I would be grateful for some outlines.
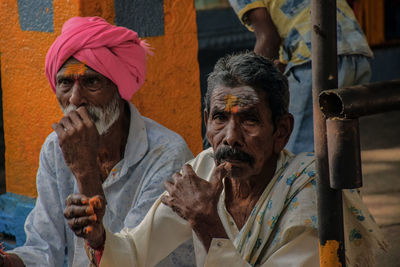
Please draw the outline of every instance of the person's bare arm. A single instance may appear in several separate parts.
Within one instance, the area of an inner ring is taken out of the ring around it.
[[[253,27],[256,40],[254,51],[255,53],[263,56],[273,61],[277,68],[282,72],[284,71],[286,65],[279,61],[279,49],[281,42],[281,38],[275,25],[272,20],[271,16],[266,8],[256,8],[249,11],[245,14],[245,22]]]
[[[79,107],[76,111],[74,110],[61,119],[59,123],[55,123],[51,126],[55,131],[58,137],[60,146],[66,163],[77,180],[79,192],[87,197],[91,197],[97,195],[105,196],[102,187],[102,182],[100,170],[97,162],[97,158],[100,136],[85,107]]]
[[[254,33],[256,38],[256,44],[255,42],[254,52],[267,58],[271,60],[278,59],[279,55],[279,48],[281,40],[278,32],[276,27],[271,18],[271,17],[266,8],[256,8],[249,11],[245,14],[245,19],[246,23],[250,25],[254,29]]]

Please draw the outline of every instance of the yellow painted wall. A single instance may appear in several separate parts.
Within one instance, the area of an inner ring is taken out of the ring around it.
[[[61,30],[62,25],[68,18],[79,15],[86,16],[100,15],[112,23],[115,16],[112,0],[53,0],[54,17],[54,32],[50,33],[21,30],[18,18],[17,0],[0,0],[0,31],[1,75],[3,103],[4,132],[6,151],[6,179],[7,191],[28,196],[36,196],[35,181],[40,149],[47,135],[52,131],[51,124],[62,117],[62,113],[44,74],[44,63],[46,52]],[[155,55],[148,59],[148,73],[145,84],[132,100],[143,115],[150,117],[183,136],[194,154],[201,152],[201,115],[199,73],[197,58],[197,36],[194,4],[192,0],[164,0],[164,16],[165,32],[164,36],[146,38],[154,49]]]

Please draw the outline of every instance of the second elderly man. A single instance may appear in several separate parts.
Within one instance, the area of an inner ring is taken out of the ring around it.
[[[197,266],[319,266],[315,178],[316,180],[314,157],[312,153],[303,153],[296,156],[284,149],[293,128],[293,117],[288,111],[289,97],[287,80],[274,66],[272,62],[251,52],[224,57],[218,61],[208,80],[208,90],[205,101],[205,114],[208,139],[212,147],[202,152],[165,183],[167,192],[158,199],[140,225],[132,229],[127,228],[115,235],[102,222],[105,201],[100,201],[101,205],[95,205],[96,221],[88,211],[90,200],[103,198],[101,189],[86,196],[79,194],[68,199],[65,215],[76,234],[84,237],[88,245],[89,256],[101,266],[153,266],[184,241],[193,237]],[[344,210],[347,266],[371,266],[374,247],[384,244],[377,227],[363,204],[357,191],[344,191]],[[96,193],[97,198],[87,198]],[[81,193],[86,194],[83,187]]]

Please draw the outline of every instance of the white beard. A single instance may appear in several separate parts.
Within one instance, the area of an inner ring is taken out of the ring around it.
[[[104,135],[116,121],[120,115],[120,104],[118,94],[115,95],[108,105],[104,108],[88,105],[86,108],[88,112],[98,131],[99,135]],[[61,107],[63,111],[64,115],[67,115],[70,111],[78,109],[75,105],[72,104],[64,108],[62,105]]]

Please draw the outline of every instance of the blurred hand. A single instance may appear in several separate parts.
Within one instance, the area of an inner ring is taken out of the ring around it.
[[[182,174],[176,172],[173,176],[173,181],[165,181],[165,187],[169,194],[162,197],[162,202],[169,207],[181,217],[188,221],[207,250],[211,244],[212,238],[228,238],[219,217],[217,209],[217,206],[223,186],[222,180],[227,174],[228,163],[224,163],[217,167],[210,181],[209,182],[197,176],[190,165],[187,164],[182,167]]]
[[[105,236],[104,227],[102,221],[105,213],[106,201],[104,197],[99,195],[89,198],[82,194],[70,194],[66,200],[66,207],[64,211],[64,215],[70,228],[77,236],[85,239],[92,248],[99,248],[104,244]]]

